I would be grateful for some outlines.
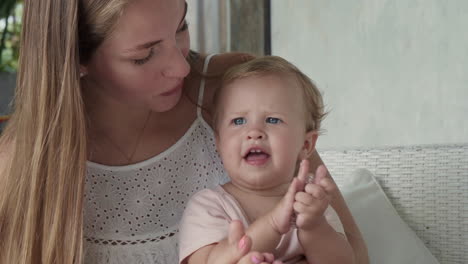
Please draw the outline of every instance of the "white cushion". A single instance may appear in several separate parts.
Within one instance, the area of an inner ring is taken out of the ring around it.
[[[425,245],[401,218],[388,199],[371,172],[364,169],[360,169],[355,171],[340,184],[340,189],[360,229],[367,244],[369,252],[370,262],[374,264],[438,264],[438,262]]]

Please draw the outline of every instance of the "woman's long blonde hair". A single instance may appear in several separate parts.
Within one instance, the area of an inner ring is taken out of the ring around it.
[[[20,61],[12,116],[4,133],[0,139],[0,151],[8,157],[2,161],[7,164],[0,174],[0,263],[83,263],[83,198],[87,151],[85,108],[80,87],[79,66],[90,58],[95,50],[109,34],[123,10],[126,0],[27,0],[24,7],[23,26],[20,49]]]

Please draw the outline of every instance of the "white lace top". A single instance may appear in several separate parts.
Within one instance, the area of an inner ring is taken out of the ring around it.
[[[226,182],[227,178],[215,148],[213,131],[203,118],[200,107],[197,111],[197,117],[187,132],[177,143],[162,153],[148,160],[136,164],[125,166],[107,166],[88,162],[86,183],[84,211],[85,263],[151,264],[158,263],[178,263],[178,248],[177,244],[178,230],[178,224],[189,197],[199,190]],[[205,82],[203,79],[200,86],[198,104],[202,103]],[[205,61],[204,72],[206,72],[211,55]]]

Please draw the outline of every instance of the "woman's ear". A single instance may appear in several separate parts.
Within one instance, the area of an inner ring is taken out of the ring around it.
[[[303,147],[300,154],[300,160],[309,158],[315,149],[317,138],[318,140],[318,132],[314,130],[313,130],[306,133]]]
[[[80,64],[80,76],[79,74],[80,78],[81,78],[85,77],[88,73],[87,67],[83,65]]]

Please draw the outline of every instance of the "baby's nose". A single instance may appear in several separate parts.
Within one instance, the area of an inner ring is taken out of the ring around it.
[[[249,131],[248,136],[247,134],[248,139],[258,140],[259,139],[263,139],[265,138],[265,134],[260,130],[256,129],[253,129]]]

